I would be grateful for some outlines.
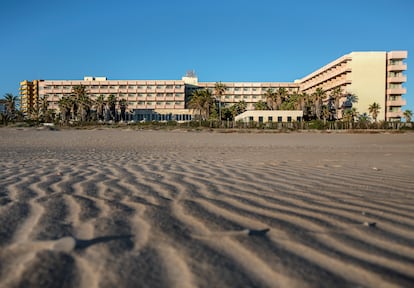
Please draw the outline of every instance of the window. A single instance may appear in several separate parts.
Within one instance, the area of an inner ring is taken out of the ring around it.
[[[254,117],[253,116],[249,116],[249,121],[252,121],[250,122],[254,121]]]
[[[157,84],[156,89],[164,89],[164,86],[160,85],[158,85]]]
[[[302,118],[301,116],[297,116],[297,121],[300,122],[301,122]]]
[[[128,88],[129,89],[135,89],[137,87],[133,85],[129,85]]]
[[[139,86],[138,87],[139,90],[144,90],[145,88],[145,86],[141,85]]]
[[[268,116],[268,122],[272,122],[273,121],[273,117],[272,116]]]
[[[154,86],[147,86],[147,89],[150,90],[154,89]]]
[[[169,97],[173,97],[173,93],[167,93],[166,96]]]
[[[168,85],[167,84],[166,89],[173,89],[173,85]]]
[[[156,96],[159,97],[163,97],[165,95],[162,93],[157,93]]]
[[[282,122],[282,116],[278,116],[277,120],[279,121],[277,122]]]
[[[182,86],[180,85],[176,85],[175,88],[177,89],[181,89]]]
[[[287,117],[287,122],[292,122],[292,117],[290,116]]]
[[[242,91],[249,91],[250,89],[246,87],[242,89],[244,90]]]
[[[235,91],[240,91],[240,88],[239,87],[235,87],[234,90]]]
[[[258,119],[259,123],[263,123],[263,116],[259,116]]]

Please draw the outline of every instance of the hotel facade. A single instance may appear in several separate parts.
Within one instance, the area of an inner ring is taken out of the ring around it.
[[[403,72],[407,69],[405,62],[407,51],[393,51],[389,52],[352,52],[337,59],[301,79],[290,82],[223,82],[225,90],[219,101],[224,108],[240,101],[246,102],[248,110],[254,110],[254,105],[259,101],[266,101],[265,93],[269,89],[285,88],[289,93],[304,93],[311,94],[318,88],[322,88],[328,97],[336,87],[342,88],[343,94],[340,104],[346,101],[348,94],[356,95],[359,101],[353,105],[359,113],[368,113],[368,106],[374,102],[380,103],[381,108],[377,120],[400,121],[403,114],[402,108],[407,102],[402,98],[406,91],[403,85],[406,81],[406,77]],[[39,99],[46,97],[49,104],[49,108],[59,112],[58,102],[62,97],[71,95],[73,87],[77,85],[84,85],[89,96],[94,99],[101,95],[105,96],[114,95],[119,99],[125,99],[128,104],[128,110],[137,115],[136,120],[150,119],[155,120],[176,120],[183,121],[190,120],[195,112],[188,109],[188,102],[195,89],[205,88],[214,91],[215,82],[198,82],[198,78],[193,73],[185,76],[180,80],[109,80],[105,77],[86,77],[82,80],[44,80],[24,81],[20,83],[21,110],[25,113],[29,113],[35,106]]]

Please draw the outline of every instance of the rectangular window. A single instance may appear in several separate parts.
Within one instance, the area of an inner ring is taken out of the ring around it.
[[[173,85],[168,85],[167,84],[166,89],[173,89]]]
[[[278,118],[278,122],[282,122],[282,116],[278,116],[277,120]]]
[[[137,87],[133,85],[129,85],[128,88],[129,89],[135,89]]]
[[[158,85],[157,84],[156,89],[164,89],[164,86],[160,85]]]
[[[301,122],[302,118],[301,116],[297,116],[297,121],[300,122]]]
[[[253,116],[249,116],[249,120],[250,122],[254,121],[254,117]]]
[[[268,122],[272,122],[273,121],[273,117],[272,116],[268,116]]]
[[[177,89],[181,89],[182,86],[180,85],[176,85],[175,88]]]
[[[292,122],[292,117],[290,116],[287,117],[287,122]]]
[[[259,116],[258,119],[259,123],[263,123],[263,116]]]

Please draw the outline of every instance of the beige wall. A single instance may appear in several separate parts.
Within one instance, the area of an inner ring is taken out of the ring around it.
[[[263,117],[263,123],[265,123],[269,122],[269,116],[273,118],[271,122],[278,122],[278,117],[282,117],[282,122],[288,122],[288,117],[291,117],[291,122],[296,122],[299,116],[301,120],[303,116],[303,111],[293,110],[249,110],[235,117],[235,121],[251,122],[250,121],[250,117],[253,117],[253,121],[255,122],[259,122],[259,117]]]
[[[377,119],[380,120],[385,120],[385,106],[386,84],[386,52],[351,52],[352,61],[348,64],[352,71],[348,76],[350,79],[352,84],[347,87],[348,92],[352,93],[358,96],[358,101],[355,105],[357,111],[361,113],[365,112],[368,113],[368,106],[374,102],[380,103],[381,109]]]

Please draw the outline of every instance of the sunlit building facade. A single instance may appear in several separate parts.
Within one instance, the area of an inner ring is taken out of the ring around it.
[[[404,71],[408,68],[404,61],[407,57],[407,51],[392,51],[390,52],[352,52],[333,61],[323,67],[300,79],[293,82],[223,82],[225,89],[223,95],[216,99],[223,108],[241,101],[245,102],[248,110],[254,110],[255,104],[260,101],[266,101],[266,91],[284,88],[290,93],[304,93],[311,94],[321,87],[328,97],[335,88],[341,87],[343,95],[340,104],[344,103],[350,94],[357,96],[359,101],[354,104],[359,113],[368,113],[368,106],[374,102],[379,103],[381,107],[377,120],[396,121],[402,120],[402,108],[407,102],[402,98],[407,89],[402,85],[407,81]],[[190,120],[193,113],[187,105],[195,89],[205,88],[211,90],[214,96],[214,87],[217,82],[199,82],[197,76],[193,73],[189,73],[180,80],[109,80],[105,77],[86,77],[82,80],[44,80],[24,81],[20,83],[21,110],[26,113],[34,109],[38,100],[46,98],[49,103],[49,109],[59,110],[58,102],[62,97],[71,95],[73,87],[79,85],[84,85],[89,96],[94,100],[101,95],[107,98],[110,94],[120,99],[125,99],[128,105],[127,109],[136,115],[136,120],[156,119],[174,120],[179,119],[183,121]]]

